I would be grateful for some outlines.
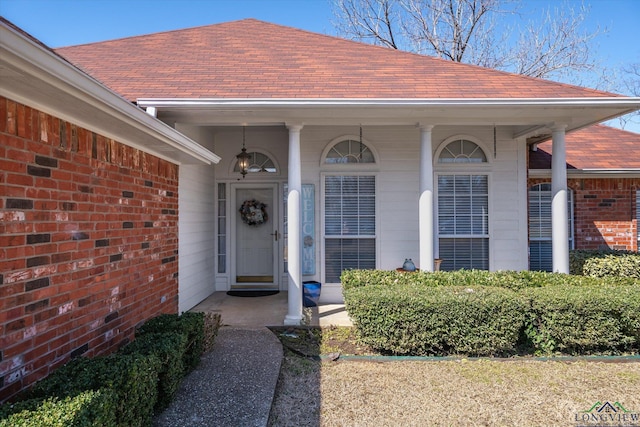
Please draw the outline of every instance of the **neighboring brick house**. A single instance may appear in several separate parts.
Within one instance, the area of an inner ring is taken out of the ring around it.
[[[5,22],[0,22],[2,84],[0,105],[0,402],[10,397],[74,357],[109,353],[133,338],[135,327],[147,319],[162,313],[175,313],[178,309],[178,185],[179,163],[196,159],[188,147],[194,143],[111,92],[31,38]],[[182,151],[166,145],[168,141],[182,145]],[[217,160],[211,152],[208,162]]]
[[[602,125],[595,125],[566,134],[566,154],[570,210],[570,247],[574,249],[617,249],[637,251],[640,235],[638,228],[640,195],[640,135],[630,132]],[[530,265],[531,269],[551,270],[551,221],[550,194],[551,164],[551,141],[546,141],[532,146],[529,156],[529,211]]]

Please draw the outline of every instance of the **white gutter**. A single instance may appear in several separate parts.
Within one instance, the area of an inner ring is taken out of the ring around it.
[[[580,177],[589,178],[640,178],[640,169],[567,169],[567,176],[574,178],[582,178]],[[529,178],[542,178],[551,177],[551,169],[529,169]]]
[[[367,107],[384,107],[395,106],[418,107],[469,106],[477,106],[486,107],[490,106],[503,107],[533,106],[550,107],[570,106],[575,107],[601,107],[605,106],[623,108],[628,108],[630,112],[640,109],[640,97],[621,97],[559,98],[445,98],[409,99],[397,98],[379,99],[357,98],[285,98],[279,99],[265,98],[142,98],[137,100],[137,104],[141,107],[154,107],[158,108],[167,107],[179,108],[208,107],[230,108],[257,107],[352,107],[356,106]]]
[[[176,162],[175,156],[169,151],[177,151],[206,164],[219,163],[220,157],[164,123],[148,114],[48,49],[32,40],[0,20],[0,53],[1,61],[15,67],[22,77],[27,74],[76,99],[87,104],[105,114],[128,126],[130,130],[116,133],[108,126],[102,127],[97,119],[93,123],[80,122],[68,114],[63,119],[74,122],[102,135],[169,160]],[[8,84],[3,76],[0,91],[2,95],[20,102],[28,103],[29,99],[17,89]],[[144,144],[126,137],[133,129],[173,149],[169,150]],[[45,111],[56,115],[59,111]]]

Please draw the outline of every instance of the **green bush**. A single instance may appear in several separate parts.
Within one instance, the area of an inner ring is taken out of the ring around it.
[[[526,334],[533,344],[536,353],[548,353],[559,352],[573,354],[611,353],[616,354],[640,350],[640,286],[614,286],[603,285],[586,287],[558,286],[525,290],[530,300],[530,306],[527,312],[527,323]]]
[[[640,279],[640,254],[608,254],[602,257],[592,258],[585,260],[583,267],[583,273],[585,276],[598,277],[624,277]]]
[[[111,389],[117,395],[114,411],[119,426],[145,426],[150,425],[157,396],[158,373],[161,369],[161,362],[156,356],[131,355],[116,354],[103,357],[74,359],[32,387],[28,395],[32,398],[45,398],[56,397],[61,399],[88,391],[106,388]]]
[[[185,374],[196,368],[200,362],[204,347],[204,314],[199,312],[186,312],[181,315],[173,314],[163,314],[153,318],[144,323],[136,333],[137,338],[149,333],[157,333],[176,332],[184,334],[187,339],[187,345],[183,361],[184,362]]]
[[[533,271],[502,271],[492,272],[480,270],[462,270],[447,272],[423,272],[409,273],[393,271],[367,270],[347,270],[342,273],[341,280],[343,291],[356,287],[369,286],[393,286],[406,285],[431,287],[446,286],[481,286],[500,287],[515,290],[528,288],[560,285],[587,286],[599,286],[603,280],[591,277],[567,275]],[[623,278],[610,278],[607,283],[614,284],[630,284],[634,281]]]
[[[11,404],[6,403],[0,407],[0,427],[116,427],[116,415],[113,409],[117,398],[114,390],[102,389],[94,391],[87,391],[61,399],[54,397],[43,399],[33,399]]]
[[[601,278],[537,272],[511,272],[463,271],[407,274],[401,272],[353,270],[343,272],[345,305],[364,342],[379,350],[396,354],[445,354],[494,355],[511,353],[515,350],[547,354],[557,352],[576,354],[636,352],[640,349],[640,283],[636,278],[610,277]]]
[[[524,319],[526,301],[516,293],[508,289],[492,287],[433,287],[419,285],[371,286],[355,287],[344,291],[346,307],[363,342],[379,350],[393,354],[430,355],[464,354],[471,355],[502,355],[515,352]]]
[[[585,275],[584,270],[584,265],[588,260],[607,257],[615,257],[629,255],[639,255],[636,252],[606,249],[604,250],[576,250],[570,251],[569,261],[570,263],[570,273],[576,275]]]
[[[133,354],[152,355],[156,357],[161,361],[162,365],[158,375],[159,380],[157,393],[158,397],[154,408],[156,412],[159,412],[167,407],[171,402],[182,380],[184,371],[184,355],[186,351],[187,338],[184,334],[173,332],[167,333],[147,333],[137,338],[121,350],[121,354]]]

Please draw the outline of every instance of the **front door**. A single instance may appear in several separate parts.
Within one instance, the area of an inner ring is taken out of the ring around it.
[[[281,234],[278,229],[279,222],[277,198],[277,184],[232,184],[234,200],[232,202],[235,208],[232,214],[232,230],[235,235],[231,242],[231,252],[236,260],[232,264],[232,289],[252,289],[257,290],[272,289],[277,290],[279,286],[278,277],[278,247]]]

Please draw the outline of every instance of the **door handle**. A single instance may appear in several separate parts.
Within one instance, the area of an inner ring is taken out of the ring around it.
[[[270,234],[275,237],[275,241],[278,241],[279,236],[279,232],[277,230],[273,233]]]

